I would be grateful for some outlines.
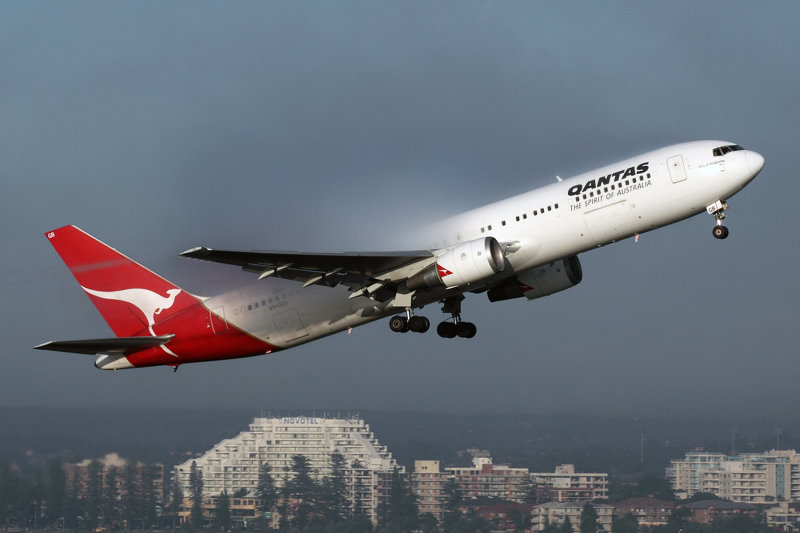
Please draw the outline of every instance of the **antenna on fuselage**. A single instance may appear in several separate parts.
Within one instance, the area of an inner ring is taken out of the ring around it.
[[[562,182],[564,180],[559,176],[557,174],[556,178],[558,182]]]

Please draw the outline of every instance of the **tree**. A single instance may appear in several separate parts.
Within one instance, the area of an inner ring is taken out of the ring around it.
[[[78,492],[78,488],[77,477],[74,475],[69,492],[66,493],[64,504],[64,529],[76,530],[79,527],[80,503],[77,496]]]
[[[565,516],[565,517],[561,524],[560,529],[560,533],[573,533],[573,529],[571,521],[569,517],[570,516]]]
[[[341,453],[334,451],[330,457],[330,462],[331,474],[325,480],[323,485],[326,516],[335,521],[340,521],[350,516],[349,502],[347,497],[346,474],[346,458]]]
[[[264,521],[267,513],[272,511],[277,502],[278,496],[278,492],[275,486],[275,482],[272,473],[271,465],[266,462],[262,462],[259,467],[258,479],[256,493],[258,501],[257,514],[256,520],[260,523]]]
[[[652,497],[667,501],[674,501],[674,493],[669,482],[662,476],[650,473],[642,477],[637,486],[635,494],[641,497]]]
[[[59,520],[63,517],[65,497],[66,497],[66,478],[61,459],[55,458],[48,463],[46,470],[45,479],[46,520],[51,524],[58,525]]]
[[[103,526],[110,530],[116,529],[116,525],[119,520],[119,513],[117,483],[117,472],[115,467],[111,466],[107,468],[106,477],[106,481],[102,487],[101,508],[103,519]]]
[[[170,492],[167,506],[167,510],[171,519],[173,531],[175,529],[179,521],[179,511],[183,502],[183,492],[177,475],[171,476],[170,485]]]
[[[287,492],[289,496],[301,502],[312,502],[316,500],[317,494],[317,487],[316,483],[311,476],[312,471],[309,460],[306,456],[298,454],[292,457],[292,465],[291,469],[294,475],[287,484]]]
[[[135,524],[141,517],[139,501],[139,491],[137,487],[137,479],[136,465],[131,461],[126,461],[124,482],[124,496],[122,500],[123,518],[126,524],[126,528],[130,530],[135,528]]]
[[[463,502],[463,497],[458,483],[454,477],[449,477],[442,487],[442,492],[445,499],[445,512],[451,514],[460,513],[460,508]]]
[[[190,471],[189,488],[192,501],[192,507],[190,517],[190,522],[192,530],[199,530],[202,526],[202,519],[203,477],[202,472],[197,466],[196,461],[192,461]]]
[[[391,475],[390,493],[387,503],[379,507],[379,519],[382,525],[392,524],[393,526],[397,526],[402,530],[415,530],[418,522],[418,509],[416,497],[406,482],[395,467]]]
[[[145,462],[146,463],[140,463],[141,467],[141,488],[140,492],[141,496],[140,500],[142,509],[141,515],[144,522],[143,527],[149,528],[155,525],[157,519],[156,498],[155,489],[153,481],[156,476],[156,467],[154,464]]]
[[[86,499],[86,527],[92,531],[99,525],[99,518],[101,507],[101,489],[102,479],[101,464],[96,460],[92,460],[88,466],[87,494]]]
[[[544,527],[541,531],[540,533],[560,533],[560,528],[558,525],[551,523],[550,524],[548,520]]]
[[[615,518],[612,523],[612,533],[637,533],[639,528],[638,521],[634,515],[630,512],[622,517]]]
[[[583,507],[581,515],[580,526],[580,533],[596,533],[598,526],[598,515],[592,503],[586,502]]]
[[[217,502],[215,511],[214,526],[221,531],[227,531],[230,527],[231,523],[230,506],[230,502],[226,491],[224,489],[217,499]]]

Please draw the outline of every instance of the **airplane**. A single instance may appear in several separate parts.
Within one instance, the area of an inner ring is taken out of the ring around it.
[[[533,300],[570,288],[583,280],[578,254],[677,222],[705,211],[714,218],[713,237],[724,240],[730,232],[723,224],[728,207],[727,200],[755,178],[765,164],[763,155],[730,142],[701,140],[665,147],[480,207],[442,221],[428,237],[437,239],[435,248],[394,252],[316,253],[225,250],[199,246],[179,254],[184,257],[238,266],[256,277],[254,284],[207,298],[190,294],[74,226],[64,226],[45,235],[115,334],[112,338],[46,342],[34,348],[94,355],[96,368],[110,370],[164,365],[176,370],[182,364],[271,354],[390,316],[389,325],[393,332],[427,332],[431,321],[416,311],[439,301],[447,318],[438,325],[437,332],[443,338],[472,338],[477,332],[475,324],[461,319],[461,306],[466,294],[485,293],[492,303],[522,297]]]

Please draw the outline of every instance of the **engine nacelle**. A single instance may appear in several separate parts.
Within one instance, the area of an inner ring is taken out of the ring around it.
[[[571,287],[581,282],[582,278],[582,269],[577,256],[572,256],[555,262],[523,271],[512,277],[505,280],[491,288],[487,293],[489,300],[493,302],[516,298],[524,296],[530,300],[549,295]]]
[[[425,287],[437,287],[441,286],[454,287],[483,280],[503,270],[505,262],[501,246],[494,237],[486,237],[464,243],[448,249],[439,255],[436,262],[409,278],[406,282],[408,288],[414,290]]]

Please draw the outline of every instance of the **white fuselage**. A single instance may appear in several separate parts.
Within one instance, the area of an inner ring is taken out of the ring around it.
[[[714,155],[714,148],[733,144],[722,141],[695,141],[671,146],[650,152],[463,213],[439,223],[429,236],[436,251],[443,251],[454,245],[489,236],[514,249],[505,256],[506,266],[492,281],[676,222],[702,212],[712,203],[726,200],[744,187],[763,168],[764,158],[752,151],[740,150]],[[303,286],[298,282],[269,278],[247,287],[207,299],[205,305],[239,328],[277,347],[287,348],[402,311],[364,296],[352,298],[346,287]],[[414,298],[412,307],[418,308],[448,296],[473,290],[484,285],[480,284],[427,292]]]

